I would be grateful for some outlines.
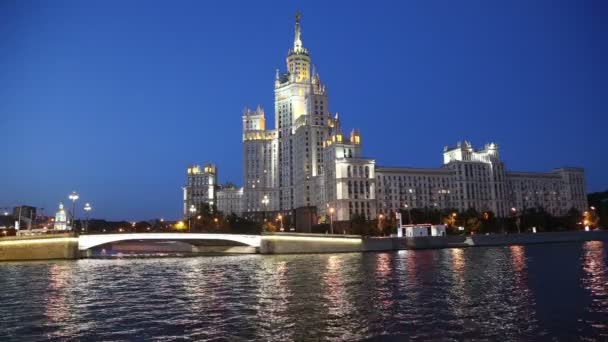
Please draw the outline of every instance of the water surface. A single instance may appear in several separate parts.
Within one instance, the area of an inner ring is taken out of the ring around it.
[[[0,264],[0,341],[85,340],[248,340],[271,341],[304,340],[563,340],[608,340],[608,246],[601,242],[372,253],[292,255],[269,256],[253,255],[187,258],[88,260]]]

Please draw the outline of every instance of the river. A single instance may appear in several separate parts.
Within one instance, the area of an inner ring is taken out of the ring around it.
[[[93,340],[228,340],[232,341],[347,340],[498,340],[608,340],[608,245],[602,242],[586,242],[504,247],[337,254],[283,255],[268,256],[256,255],[180,258],[98,259],[0,264],[0,341]]]

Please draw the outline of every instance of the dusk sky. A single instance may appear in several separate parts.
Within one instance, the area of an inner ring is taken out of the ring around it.
[[[220,181],[242,184],[241,116],[243,107],[264,106],[269,122],[273,122],[273,84],[276,67],[284,71],[287,51],[293,44],[295,10],[302,10],[302,40],[328,89],[330,112],[339,112],[344,130],[361,129],[365,157],[373,157],[380,166],[441,167],[443,147],[465,139],[479,147],[488,142],[497,142],[508,170],[545,171],[564,166],[585,167],[588,192],[608,190],[606,143],[608,102],[607,1],[529,1],[380,1],[355,3],[350,1],[0,1],[0,208],[24,204],[45,208],[43,213],[52,215],[73,189],[81,195],[79,214],[85,202],[92,202],[94,218],[138,220],[162,217],[175,220],[181,216],[182,190],[188,165],[212,162],[218,165]]]

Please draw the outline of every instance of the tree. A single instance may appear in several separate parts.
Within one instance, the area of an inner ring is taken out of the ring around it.
[[[578,230],[583,228],[582,226],[581,228],[582,222],[581,223],[582,216],[580,212],[580,211],[575,208],[571,208],[568,212],[565,218],[565,222],[566,224],[568,229],[573,230]]]
[[[481,224],[479,233],[484,233],[497,232],[497,220],[496,216],[494,212],[490,210],[486,210],[481,216]]]
[[[479,213],[473,208],[470,208],[466,210],[462,216],[463,217],[465,230],[468,233],[478,233],[481,226],[481,222]]]
[[[358,235],[367,236],[372,234],[372,230],[369,223],[364,214],[360,214],[354,213],[351,217],[351,228],[353,233]]]
[[[608,227],[608,190],[603,192],[599,192],[591,193],[587,195],[587,200],[591,210],[595,209],[598,219],[597,225],[603,227]]]
[[[596,211],[597,210],[588,210],[583,213],[583,226],[593,228],[598,226],[600,221],[600,219]]]
[[[133,228],[134,228],[134,231],[139,233],[140,232],[145,232],[150,231],[152,226],[151,225],[150,223],[143,221],[139,221],[141,222],[136,222]]]
[[[552,215],[545,211],[545,209],[541,207],[536,208],[531,208],[524,210],[521,216],[521,224],[524,231],[532,231],[532,227],[536,227],[537,232],[540,232],[553,230],[553,224],[556,222]]]
[[[223,221],[227,231],[231,233],[248,234],[259,234],[262,230],[262,225],[255,222],[239,216],[233,213],[227,215]]]

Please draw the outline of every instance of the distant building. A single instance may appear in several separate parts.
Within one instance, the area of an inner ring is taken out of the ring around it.
[[[507,198],[508,187],[504,163],[500,160],[497,145],[493,143],[486,144],[482,150],[474,150],[471,144],[465,140],[464,144],[459,144],[454,148],[444,147],[444,168],[455,171],[454,176],[454,187],[452,193],[453,205],[460,210],[465,210],[469,208],[474,208],[480,211],[492,210],[499,217],[505,217],[512,205]]]
[[[217,210],[222,213],[226,216],[231,214],[235,214],[241,217],[243,210],[243,188],[238,188],[232,185],[228,185],[226,186],[222,186],[220,190],[217,191]]]
[[[381,167],[376,168],[376,181],[378,185],[378,213],[394,212],[399,209],[418,208],[456,209],[462,211],[473,208],[480,212],[485,211],[493,211],[499,218],[508,216],[512,207],[520,211],[532,208],[542,208],[554,216],[564,216],[572,207],[583,212],[587,206],[584,178],[584,170],[580,168],[562,168],[544,173],[506,171],[504,163],[500,160],[497,145],[493,143],[488,144],[481,150],[474,150],[471,144],[466,141],[454,148],[444,148],[444,164],[442,168],[428,169]]]
[[[192,165],[187,168],[187,179],[186,184],[183,188],[183,210],[184,216],[190,216],[189,209],[193,204],[197,209],[200,212],[203,205],[208,205],[211,211],[216,203],[217,171],[215,164],[207,164],[202,168],[198,165]]]
[[[458,208],[454,192],[456,187],[456,171],[445,168],[420,168],[398,167],[379,167],[376,168],[377,200],[378,212],[384,214],[392,211],[395,212],[400,209],[417,208],[432,208],[437,209]]]
[[[321,181],[316,184],[313,194],[319,215],[333,215],[332,219],[339,221],[349,220],[355,215],[362,215],[370,220],[376,217],[376,204],[375,160],[362,157],[362,148],[360,134],[353,129],[349,137],[343,136],[341,131],[338,116],[333,119],[334,130],[329,139],[323,143],[323,174],[317,178]]]
[[[190,203],[216,203],[220,212],[239,212],[248,217],[262,219],[268,212],[296,217],[288,221],[295,222],[297,231],[309,231],[312,224],[322,221],[346,221],[356,215],[371,219],[407,208],[452,209],[463,211],[473,208],[480,212],[491,211],[499,217],[509,216],[512,209],[543,208],[555,216],[565,215],[571,207],[583,211],[586,206],[584,171],[579,168],[564,168],[545,173],[536,173],[507,171],[495,143],[486,144],[483,149],[475,150],[470,142],[458,143],[456,147],[445,147],[443,153],[443,165],[435,168],[385,167],[376,165],[375,160],[363,156],[361,133],[353,129],[348,137],[343,135],[339,114],[330,112],[328,90],[312,63],[310,54],[303,44],[299,12],[295,18],[295,32],[292,46],[287,52],[284,72],[276,71],[274,85],[274,128],[267,125],[266,114],[260,106],[253,110],[245,108],[242,114],[243,170],[243,189],[224,189],[215,195],[213,185],[217,184],[214,165],[213,172],[201,171],[199,167],[189,167],[188,185],[184,189],[184,212],[186,216]]]
[[[37,213],[37,208],[35,207],[25,205],[21,205],[13,208],[13,216],[17,223],[16,225],[21,229],[32,229],[33,222],[35,221]]]
[[[68,230],[68,223],[67,214],[65,209],[63,203],[59,203],[59,209],[56,214],[55,216],[54,229],[57,230]]]
[[[512,206],[520,210],[524,210],[527,208],[542,208],[554,216],[565,216],[572,207],[582,212],[586,211],[588,205],[585,189],[584,169],[580,168],[560,168],[552,171],[543,173],[521,172],[506,172],[508,183],[508,198]]]
[[[350,138],[342,135],[338,115],[330,113],[327,88],[311,62],[309,51],[303,46],[299,12],[295,19],[295,31],[293,45],[287,52],[285,72],[276,71],[274,86],[274,129],[267,128],[264,110],[259,107],[254,111],[246,109],[243,114],[243,163],[244,197],[243,212],[251,216],[264,212],[280,212],[285,215],[302,214],[296,220],[308,228],[316,221],[315,216],[333,212],[333,218],[339,220],[349,220],[352,213],[362,213],[369,217],[375,216],[374,193],[373,160],[363,158],[361,153],[360,134],[354,130]],[[345,177],[350,166],[352,172],[350,180]],[[351,183],[350,194],[348,187]]]

